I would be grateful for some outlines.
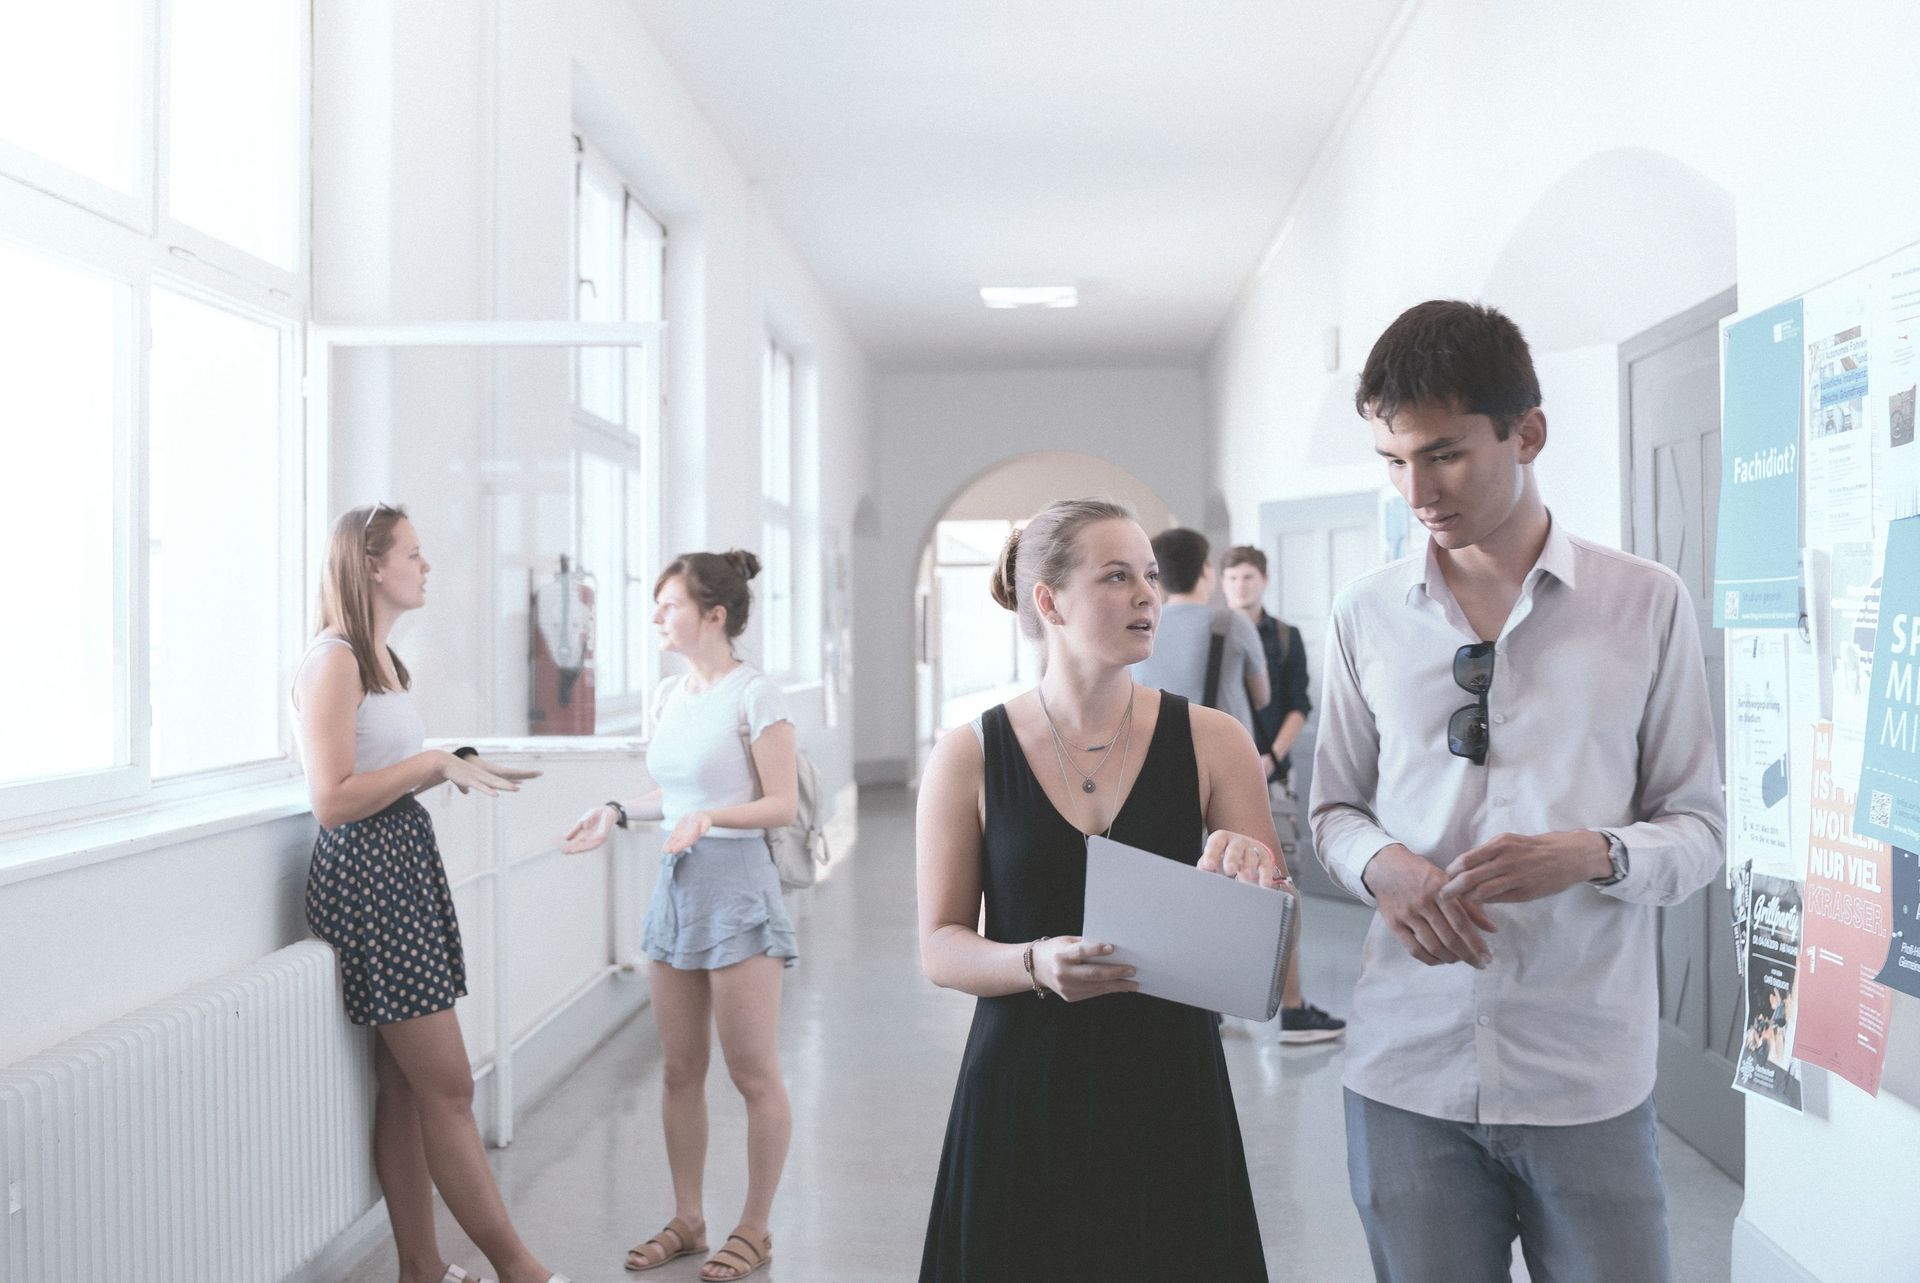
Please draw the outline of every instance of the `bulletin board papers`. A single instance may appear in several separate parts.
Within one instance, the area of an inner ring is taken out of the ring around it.
[[[1856,834],[1852,826],[1854,795],[1834,781],[1831,723],[1811,727],[1811,766],[1803,775],[1811,830],[1804,892],[1804,942],[1801,956],[1794,1054],[1801,1061],[1829,1069],[1872,1095],[1878,1095],[1891,1013],[1891,991],[1876,979],[1888,952],[1891,917],[1891,851],[1885,844]]]
[[[1802,908],[1800,887],[1792,881],[1756,874],[1752,881],[1746,973],[1747,1019],[1733,1081],[1734,1088],[1800,1112],[1803,1082],[1793,1062],[1799,955],[1802,941]]]
[[[1802,300],[1795,299],[1740,321],[1725,329],[1722,390],[1723,458],[1714,591],[1714,625],[1723,628],[1797,629],[1799,621],[1800,448],[1804,366]]]
[[[1730,784],[1728,796],[1728,871],[1750,864],[1753,873],[1797,881],[1801,867],[1793,837],[1790,797],[1789,634],[1782,632],[1730,632],[1726,641],[1727,727]]]
[[[1865,743],[1854,828],[1859,833],[1908,850],[1920,849],[1920,517],[1909,517],[1890,525],[1882,571],[1865,727]]]

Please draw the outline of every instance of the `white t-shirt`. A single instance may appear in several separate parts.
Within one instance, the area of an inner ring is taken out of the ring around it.
[[[751,803],[762,796],[741,730],[743,723],[755,741],[774,723],[793,720],[783,691],[751,665],[740,664],[704,692],[685,690],[685,675],[670,677],[660,685],[654,703],[654,725],[646,757],[648,771],[662,791],[663,825],[668,832],[687,814]],[[714,827],[709,833],[718,837],[756,837],[765,830]]]

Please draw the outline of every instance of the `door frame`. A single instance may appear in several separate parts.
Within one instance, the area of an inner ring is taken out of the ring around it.
[[[1744,1182],[1745,1097],[1731,1087],[1734,1064],[1711,1050],[1717,1030],[1705,1031],[1711,1045],[1705,1056],[1662,1018],[1659,1029],[1656,1107],[1670,1127],[1734,1180]],[[1635,450],[1631,377],[1634,364],[1710,327],[1737,311],[1737,288],[1731,287],[1622,342],[1618,347],[1621,469],[1621,529],[1629,552],[1651,559],[1652,550],[1639,547],[1636,525]],[[1656,933],[1656,947],[1665,950],[1665,914],[1693,914],[1692,926],[1699,938],[1711,942],[1712,896],[1703,893],[1686,903],[1661,909],[1662,927]]]

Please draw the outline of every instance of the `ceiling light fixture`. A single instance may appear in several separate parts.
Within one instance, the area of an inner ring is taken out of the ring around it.
[[[990,309],[1050,308],[1072,308],[1078,305],[1077,287],[1072,285],[1049,286],[1013,286],[981,287],[980,292],[982,302]]]

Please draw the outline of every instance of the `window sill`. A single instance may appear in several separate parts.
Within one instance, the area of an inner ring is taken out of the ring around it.
[[[136,810],[27,831],[0,842],[0,887],[263,823],[310,813],[305,780],[298,778],[154,804]]]
[[[0,840],[0,887],[266,823],[311,814],[305,778],[295,777],[186,798],[172,798],[127,811],[22,830]],[[499,760],[628,760],[645,751],[645,741],[637,736],[596,736],[429,740],[428,747],[445,748],[471,744],[484,755]]]

